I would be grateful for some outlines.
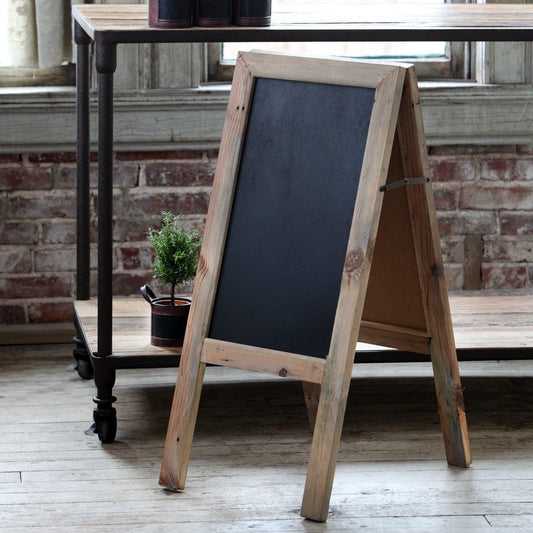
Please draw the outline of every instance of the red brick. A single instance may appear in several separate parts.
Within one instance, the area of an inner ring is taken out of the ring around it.
[[[120,165],[118,166],[114,166],[113,175],[113,183],[114,187],[123,188],[131,188],[139,186],[139,167],[136,165]]]
[[[119,152],[116,153],[116,161],[132,161],[155,160],[181,160],[202,159],[203,155],[203,152],[198,150],[182,150],[178,151],[161,151]]]
[[[25,309],[23,304],[0,303],[0,325],[19,324],[26,323],[26,314]]]
[[[437,212],[438,227],[441,237],[456,235],[464,235],[473,234],[478,235],[495,234],[497,231],[497,218],[496,213],[488,211],[460,211],[458,212]]]
[[[28,157],[29,162],[34,163],[69,163],[76,162],[76,152],[66,152],[64,153],[52,153],[30,154]]]
[[[142,269],[147,270],[151,269],[154,258],[153,248],[148,244],[140,244],[136,246],[124,246],[120,248],[120,256],[122,265],[125,270],[133,270]]]
[[[19,190],[47,190],[52,188],[52,172],[51,168],[13,166],[8,167],[0,167],[0,190],[8,191]]]
[[[526,238],[516,238],[494,237],[485,239],[483,262],[491,262],[520,263],[522,262],[533,263],[533,236]]]
[[[150,163],[145,166],[146,185],[151,186],[182,186],[205,185],[211,185],[213,180],[215,169],[215,164],[210,162],[174,162],[170,163]]]
[[[148,215],[154,215],[159,214],[163,211],[169,211],[178,214],[206,214],[208,206],[210,194],[204,191],[198,192],[190,192],[190,190],[181,192],[168,192],[164,191],[158,192],[142,190],[143,191],[131,196],[132,205],[138,210]]]
[[[38,195],[26,193],[15,194],[8,198],[8,209],[11,218],[75,218],[76,214],[76,200],[74,191],[49,191]]]
[[[34,266],[35,272],[63,272],[76,270],[76,250],[74,246],[66,249],[43,249],[34,251]],[[90,250],[90,268],[97,268],[97,246],[92,246]],[[113,254],[113,267],[116,268],[116,258]]]
[[[42,240],[43,244],[72,244],[76,242],[76,221],[59,221],[47,221],[42,223]]]
[[[516,289],[525,288],[527,285],[527,268],[524,266],[515,266],[483,266],[482,271],[482,289],[496,289],[500,290],[505,289]]]
[[[29,273],[32,269],[31,256],[29,250],[24,248],[5,250],[0,250],[0,272],[5,273]]]
[[[115,165],[113,168],[113,185],[117,188],[129,188],[138,186],[139,176],[139,169],[137,165]],[[58,170],[56,179],[54,184],[56,188],[65,189],[75,188],[77,181],[77,170],[75,166],[61,166]],[[98,188],[98,167],[95,163],[90,166],[90,187],[94,189]]]
[[[502,211],[500,214],[501,233],[507,235],[526,235],[533,234],[533,214],[530,212],[510,212]]]
[[[117,218],[114,224],[113,237],[115,242],[131,242],[142,241],[146,239],[148,228],[159,222],[159,218],[156,219],[152,217],[146,217],[133,219],[127,218]]]
[[[19,154],[0,154],[0,164],[7,163],[20,163],[21,161],[21,155]]]
[[[444,264],[445,277],[446,281],[448,290],[462,290],[464,285],[464,268],[462,264]]]
[[[431,179],[435,182],[466,181],[470,181],[474,179],[475,175],[475,168],[473,160],[464,160],[449,158],[444,159],[430,158]]]
[[[38,227],[35,222],[17,221],[18,222],[8,221],[0,225],[0,244],[33,244],[37,243],[38,237]]]
[[[444,263],[464,263],[464,251],[465,243],[463,237],[450,237],[441,239],[441,245]]]
[[[147,272],[146,274],[130,273],[114,273],[113,280],[113,294],[125,296],[136,296],[140,295],[140,289],[143,285],[153,283],[153,277],[151,272]]]
[[[529,185],[523,185],[495,186],[479,184],[465,184],[461,189],[460,206],[461,209],[509,209],[514,210],[529,209],[533,209],[533,184]]]
[[[77,171],[75,166],[70,166],[62,165],[57,171],[57,173],[54,184],[54,188],[66,189],[75,188],[77,181]],[[92,183],[93,167],[91,164],[91,181]]]
[[[34,251],[34,264],[35,272],[51,272],[74,271],[76,268],[76,251],[73,247],[69,249],[39,250]]]
[[[435,202],[436,209],[449,210],[454,210],[457,208],[459,195],[459,191],[449,188],[433,187]]]
[[[0,298],[13,299],[22,298],[27,299],[57,297],[70,297],[72,292],[72,282],[70,276],[56,276],[52,275],[48,276],[41,275],[35,276],[21,275],[19,276],[7,276],[0,279]]]
[[[515,159],[498,158],[480,161],[480,178],[484,180],[499,181],[524,181],[533,179],[533,160],[529,159]]]
[[[73,322],[73,310],[72,299],[61,301],[40,301],[30,302],[28,306],[28,317],[30,323],[43,323],[66,322]]]

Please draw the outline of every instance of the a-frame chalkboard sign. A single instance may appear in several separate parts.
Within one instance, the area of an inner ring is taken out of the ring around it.
[[[470,463],[469,443],[429,173],[415,70],[407,65],[310,58],[256,52],[239,54],[228,106],[187,332],[185,337],[160,474],[160,485],[175,490],[184,488],[205,366],[210,363],[283,376],[303,382],[315,427],[301,514],[310,519],[326,521],[357,340],[431,355],[442,429],[448,463],[465,467]]]

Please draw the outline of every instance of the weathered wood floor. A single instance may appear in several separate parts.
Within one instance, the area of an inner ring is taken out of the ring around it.
[[[71,361],[71,347],[67,345],[0,348],[0,530],[12,532],[52,531],[57,532],[239,532],[353,531],[428,532],[533,531],[533,362],[461,363],[474,465],[466,470],[446,466],[429,365],[405,363],[399,365],[357,365],[348,406],[328,523],[312,523],[299,516],[311,439],[300,384],[284,381],[242,382],[243,372],[210,368],[204,388],[185,493],[168,493],[156,485],[176,369],[117,371],[118,436],[115,444],[102,446],[96,437],[82,433],[91,423],[93,385],[64,370]]]

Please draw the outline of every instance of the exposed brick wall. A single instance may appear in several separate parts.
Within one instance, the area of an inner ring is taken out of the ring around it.
[[[430,150],[430,161],[434,185],[438,219],[445,259],[448,284],[451,289],[519,289],[533,287],[533,146],[495,146],[489,147],[435,147]]]
[[[76,289],[76,178],[75,155],[69,153],[49,154],[0,155],[0,324],[63,322],[72,320],[72,303]],[[120,153],[115,155],[114,176],[114,293],[122,295],[139,295],[139,287],[148,282],[162,292],[151,275],[152,250],[146,238],[147,229],[160,223],[162,209],[181,213],[185,224],[203,230],[216,160],[217,152],[187,151],[183,152]],[[95,296],[97,282],[96,215],[91,216],[91,292]],[[97,169],[95,154],[91,158],[91,206],[94,214],[97,208]]]
[[[465,288],[506,289],[533,287],[533,146],[501,147],[431,147],[430,159],[449,288],[456,290]],[[0,155],[0,324],[71,321],[72,317],[72,300],[75,296],[75,243],[76,239],[75,156],[69,152],[60,154]],[[141,285],[148,282],[154,285],[150,270],[152,251],[146,239],[147,227],[159,224],[161,210],[180,212],[185,223],[203,230],[216,158],[216,152],[182,151],[173,152],[118,153],[115,157],[114,280],[114,294],[137,295]],[[93,214],[91,225],[92,293],[96,286],[96,222]],[[97,203],[95,158],[93,154],[91,170],[91,205],[95,211]]]

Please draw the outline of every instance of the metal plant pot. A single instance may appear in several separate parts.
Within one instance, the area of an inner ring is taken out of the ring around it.
[[[145,299],[151,306],[151,344],[156,346],[169,347],[178,347],[183,345],[183,343],[191,301],[189,298],[178,297],[172,306],[170,297],[157,297],[150,287],[146,285],[141,288],[141,293]]]

